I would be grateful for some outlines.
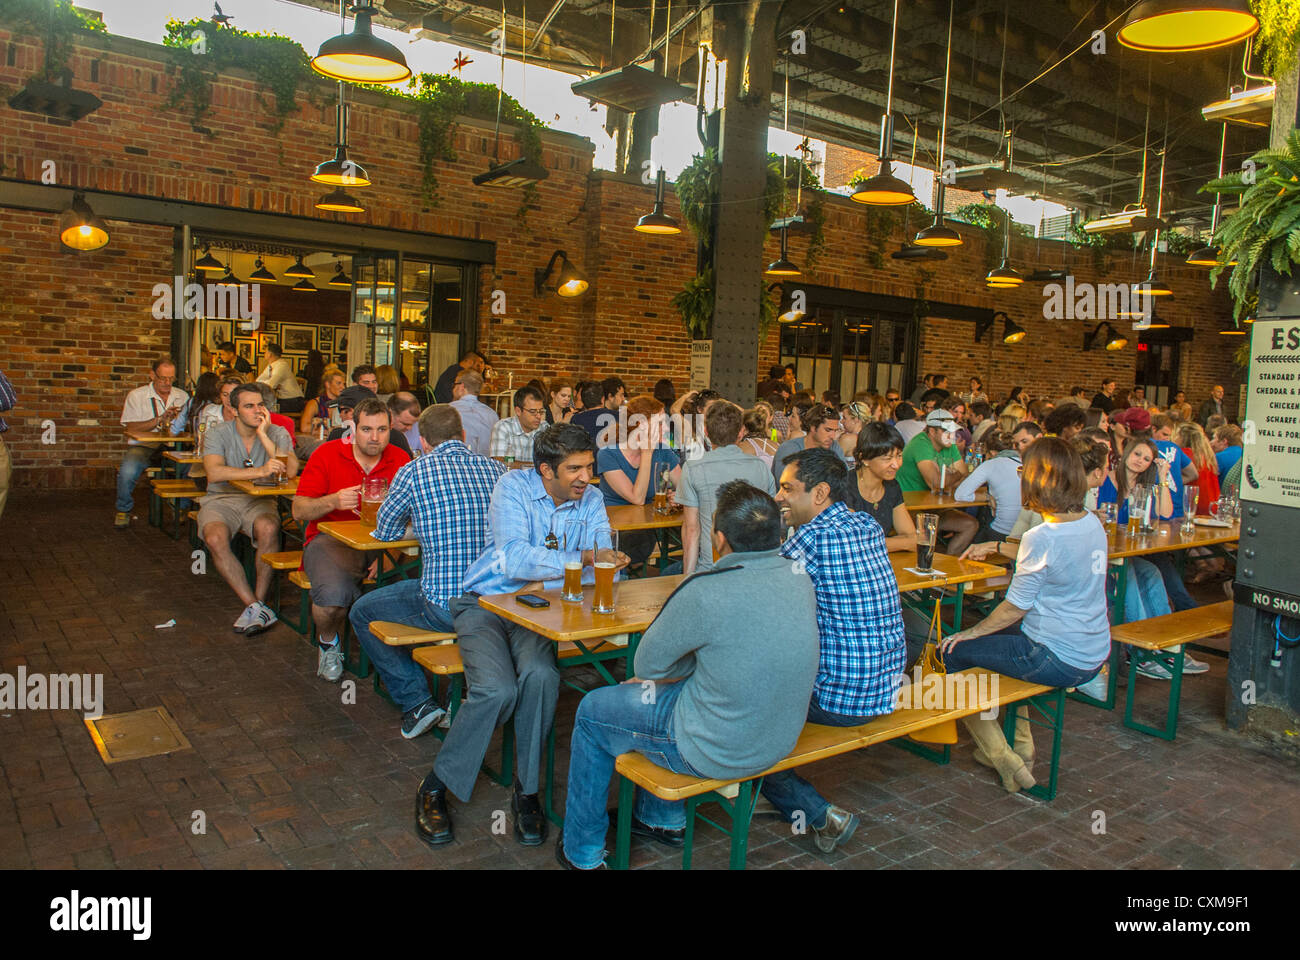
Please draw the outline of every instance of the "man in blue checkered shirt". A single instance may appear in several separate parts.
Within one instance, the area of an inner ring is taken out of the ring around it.
[[[808,713],[808,722],[833,726],[855,726],[892,711],[898,677],[904,671],[906,656],[900,596],[886,548],[885,534],[870,513],[850,511],[843,502],[850,476],[839,457],[832,451],[813,447],[786,457],[776,497],[788,524],[798,528],[782,547],[782,555],[801,565],[811,577],[816,592],[820,653],[819,668]],[[787,771],[765,777],[762,794],[783,816],[811,827],[817,849],[828,853],[849,840],[859,824],[859,817],[830,803],[796,772]]]
[[[454,629],[449,602],[462,593],[462,577],[487,544],[487,521],[492,489],[505,471],[504,465],[468,450],[459,413],[450,404],[427,407],[417,423],[427,454],[403,466],[396,474],[378,515],[374,538],[387,541],[405,539],[409,519],[422,550],[421,580],[406,580],[362,595],[352,606],[349,617],[361,645],[379,673],[389,693],[403,710],[401,735],[409,740],[429,730],[445,713],[431,695],[422,669],[412,661],[409,650],[380,642],[369,629],[370,621],[384,620],[447,633]]]

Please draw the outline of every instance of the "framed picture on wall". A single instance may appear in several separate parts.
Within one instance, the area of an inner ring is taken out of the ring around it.
[[[280,327],[280,342],[284,352],[303,353],[316,348],[317,326],[282,323]]]
[[[258,343],[257,338],[251,337],[236,337],[233,341],[235,345],[237,355],[256,367],[255,359],[258,352]]]
[[[324,353],[332,352],[333,346],[334,330],[329,327],[318,328],[318,343],[317,348]]]
[[[286,352],[282,357],[289,362],[290,368],[296,375],[301,375],[303,368],[307,362],[307,358],[306,354],[290,354]]]
[[[209,353],[215,352],[221,343],[231,340],[232,334],[232,320],[214,320],[210,319],[205,321],[205,329],[204,340],[205,348]]]
[[[265,322],[264,320],[261,327],[262,333],[268,336],[274,342],[278,333],[279,324],[274,322]]]

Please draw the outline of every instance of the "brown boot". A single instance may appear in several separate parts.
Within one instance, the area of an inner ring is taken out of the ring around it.
[[[979,762],[985,762],[999,773],[1004,787],[1008,792],[1017,792],[1022,788],[1032,787],[1037,783],[1022,759],[1009,746],[996,719],[971,716],[962,719],[962,723],[970,733],[983,759]]]
[[[1035,751],[1031,724],[1028,719],[1028,708],[1023,706],[1018,709],[1015,730],[1015,742],[1012,750],[1025,762],[1026,766],[1032,768],[1035,757]],[[987,758],[982,749],[977,746],[972,757],[976,762],[987,767],[993,768],[994,764]]]

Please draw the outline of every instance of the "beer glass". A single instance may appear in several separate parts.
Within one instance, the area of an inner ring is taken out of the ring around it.
[[[657,463],[652,466],[652,479],[654,495],[653,502],[654,514],[663,515],[669,512],[668,501],[668,479],[667,464]]]
[[[937,514],[929,514],[923,513],[917,515],[915,519],[917,551],[917,569],[922,572],[930,572],[933,567],[933,558],[936,544],[939,518]]]
[[[563,586],[561,596],[562,601],[579,603],[584,599],[581,581],[582,571],[582,560],[570,560],[565,562]],[[586,523],[580,520],[572,519],[566,523],[564,530],[564,551],[569,552],[584,550]]]
[[[387,494],[388,484],[386,479],[379,477],[367,477],[362,480],[360,495],[359,514],[362,523],[371,528],[377,526],[377,516],[381,505]]]
[[[607,614],[615,612],[614,590],[615,564],[611,562],[598,562],[594,564],[595,585],[593,597],[593,612]],[[611,531],[611,550],[618,551],[618,536],[617,531]]]
[[[1187,534],[1194,532],[1199,494],[1199,488],[1194,486],[1185,486],[1183,490],[1183,507],[1184,513],[1180,533]]]
[[[1101,504],[1099,510],[1108,539],[1113,538],[1116,532],[1118,511],[1118,503],[1107,503]]]

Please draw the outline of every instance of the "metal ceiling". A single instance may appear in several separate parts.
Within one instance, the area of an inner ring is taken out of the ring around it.
[[[1199,109],[1241,81],[1242,46],[1200,54],[1152,55],[1123,48],[1115,38],[1116,22],[1130,5],[1124,0],[956,0],[948,153],[958,166],[993,161],[1004,141],[1004,122],[1011,128],[1016,169],[1026,177],[1031,192],[1089,209],[1116,208],[1137,199],[1149,107],[1148,200],[1154,205],[1160,146],[1168,124],[1169,146],[1165,214],[1208,219],[1209,200],[1195,190],[1217,172],[1220,127],[1202,120]],[[893,0],[783,0],[779,22],[785,51],[793,30],[804,29],[808,48],[802,55],[786,54],[773,65],[773,123],[782,123],[787,76],[791,130],[875,153],[885,97]],[[702,11],[719,0],[505,0],[508,55],[517,60],[525,42],[529,60],[585,76],[661,53],[668,30],[668,75],[694,87]],[[894,95],[896,158],[909,156],[914,129],[919,131],[918,163],[933,163],[940,116],[948,0],[906,0],[901,4]],[[376,20],[389,27],[483,51],[489,50],[504,15],[501,0],[382,0]],[[1231,127],[1228,136],[1228,169],[1265,144],[1266,132]],[[338,0],[292,0],[303,5],[337,13]],[[1093,54],[1093,32],[1108,26],[1105,54]]]

